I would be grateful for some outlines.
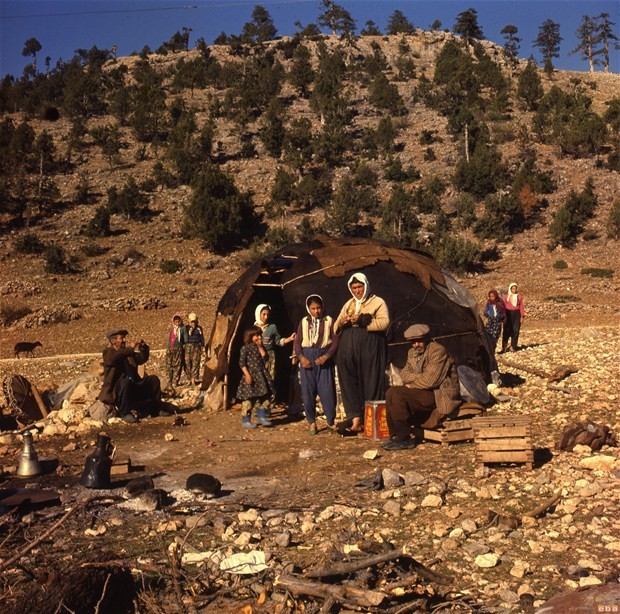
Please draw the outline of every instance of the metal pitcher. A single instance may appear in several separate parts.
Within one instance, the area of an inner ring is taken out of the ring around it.
[[[42,473],[42,469],[38,459],[38,455],[34,448],[33,443],[32,434],[30,431],[26,431],[23,436],[24,447],[20,459],[17,471],[17,475],[22,476],[35,476]]]
[[[99,434],[97,440],[95,451],[86,458],[84,470],[79,482],[82,485],[88,488],[99,489],[106,489],[111,488],[111,481],[110,477],[111,473],[112,459],[111,457],[113,450],[110,437],[104,434]]]

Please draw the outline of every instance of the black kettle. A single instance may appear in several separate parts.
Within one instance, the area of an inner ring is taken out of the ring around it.
[[[79,482],[83,486],[94,489],[107,489],[111,488],[111,473],[112,459],[111,457],[113,450],[110,437],[104,434],[99,434],[97,439],[95,451],[86,458],[84,470]]]

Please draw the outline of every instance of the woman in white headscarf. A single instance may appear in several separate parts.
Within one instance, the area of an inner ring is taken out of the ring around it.
[[[384,400],[386,391],[385,374],[387,357],[386,332],[390,322],[388,308],[384,300],[370,292],[368,280],[364,274],[357,272],[350,277],[347,285],[353,297],[344,305],[337,319],[335,328],[340,337],[340,341],[337,356],[337,367],[341,393],[347,419],[343,425],[358,433],[363,430],[364,407],[367,400]]]
[[[501,352],[512,351],[517,351],[521,323],[525,317],[524,304],[522,295],[518,291],[518,286],[516,282],[511,282],[508,287],[508,293],[503,297],[506,313],[504,324],[502,339],[502,348]],[[507,346],[510,340],[510,347]]]

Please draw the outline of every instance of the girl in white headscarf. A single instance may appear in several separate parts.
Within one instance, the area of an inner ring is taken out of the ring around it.
[[[336,322],[336,332],[340,334],[340,342],[337,355],[337,366],[342,398],[347,418],[340,426],[341,430],[348,428],[355,432],[362,432],[365,403],[368,400],[385,400],[385,373],[387,357],[386,332],[390,322],[388,307],[384,300],[371,293],[368,280],[363,273],[357,272],[350,277],[347,285],[353,297],[344,304]]]
[[[508,287],[508,292],[503,298],[506,311],[506,320],[505,318],[502,339],[502,352],[518,350],[518,342],[521,324],[525,317],[524,304],[522,295],[518,291],[518,286],[516,282],[511,282]],[[510,340],[510,346],[507,345]]]

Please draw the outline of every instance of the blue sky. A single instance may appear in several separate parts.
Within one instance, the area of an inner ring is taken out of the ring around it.
[[[53,67],[58,59],[70,60],[76,49],[88,49],[95,45],[103,50],[117,44],[118,55],[127,55],[148,45],[154,50],[184,27],[191,27],[190,48],[201,35],[209,44],[222,30],[229,34],[239,34],[244,23],[250,20],[253,7],[259,3],[269,11],[281,36],[295,32],[294,22],[298,20],[305,24],[315,22],[320,11],[320,0],[293,0],[286,2],[267,0],[263,2],[236,0],[159,0],[85,0],[79,1],[41,0],[0,0],[0,77],[10,73],[19,77],[30,59],[20,55],[26,40],[34,36],[42,45],[39,62],[42,68],[45,56],[50,56]],[[415,26],[427,29],[434,20],[440,19],[443,28],[452,29],[457,15],[471,6],[478,11],[479,23],[487,39],[504,44],[500,32],[506,24],[516,25],[522,39],[520,56],[526,58],[532,54],[541,63],[540,53],[531,46],[542,22],[549,18],[560,24],[560,34],[563,38],[559,58],[553,61],[556,67],[571,70],[588,71],[587,63],[579,58],[579,54],[568,55],[576,45],[575,32],[585,14],[593,17],[605,11],[615,23],[616,34],[620,36],[620,2],[616,0],[489,0],[485,1],[435,0],[343,0],[338,3],[345,7],[357,21],[358,32],[370,18],[383,30],[390,14],[396,9],[401,10]],[[620,52],[612,49],[610,68],[615,73],[620,71]]]

